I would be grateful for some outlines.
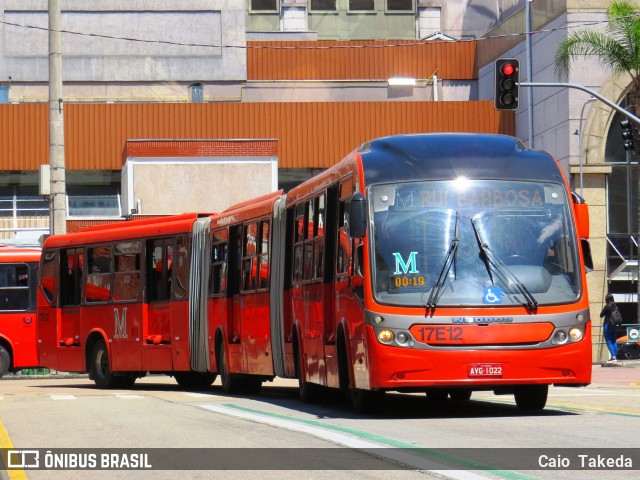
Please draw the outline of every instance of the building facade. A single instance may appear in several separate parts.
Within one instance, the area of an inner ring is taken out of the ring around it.
[[[583,25],[603,29],[609,0],[283,0],[127,0],[62,0],[64,106],[65,110],[68,210],[72,219],[122,216],[121,157],[126,141],[144,139],[276,139],[280,186],[288,188],[333,163],[365,139],[386,134],[432,131],[483,131],[515,134],[530,146],[549,151],[560,161],[575,190],[587,200],[591,209],[591,245],[596,268],[588,276],[593,324],[600,326],[598,315],[606,292],[613,292],[627,319],[636,319],[637,199],[634,177],[638,159],[621,147],[618,117],[613,110],[582,91],[568,88],[521,88],[519,110],[513,115],[493,111],[493,67],[496,57],[520,58],[523,81],[578,83],[624,105],[632,81],[615,76],[589,58],[574,63],[569,77],[558,78],[554,64],[555,47],[570,31]],[[48,2],[44,0],[0,0],[0,214],[6,235],[48,228],[47,205],[38,191],[38,167],[47,162],[48,38]],[[595,360],[607,356],[596,332]],[[525,34],[530,23],[530,46]]]

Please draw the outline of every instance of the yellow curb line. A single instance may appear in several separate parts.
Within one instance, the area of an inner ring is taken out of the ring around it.
[[[13,443],[12,443],[8,433],[5,428],[1,420],[0,421],[0,448],[5,449],[13,449],[14,447]],[[11,480],[27,480],[28,478],[26,474],[23,470],[7,470],[6,472]],[[6,467],[4,463],[8,460],[4,457],[3,462],[3,466]]]

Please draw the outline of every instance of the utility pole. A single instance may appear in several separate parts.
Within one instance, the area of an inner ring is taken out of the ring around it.
[[[64,123],[63,100],[62,63],[61,17],[60,0],[49,0],[49,10],[48,14],[49,20],[49,148],[51,208],[50,225],[50,234],[66,234],[66,219],[67,215],[66,202],[66,185],[64,143]]]

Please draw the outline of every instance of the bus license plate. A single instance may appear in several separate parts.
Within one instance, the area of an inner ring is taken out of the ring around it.
[[[469,377],[502,377],[503,373],[503,368],[502,364],[496,363],[479,363],[477,364],[471,364],[469,367]]]

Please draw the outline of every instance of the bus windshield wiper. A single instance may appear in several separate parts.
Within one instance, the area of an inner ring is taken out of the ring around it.
[[[459,213],[457,210],[456,213],[454,228],[454,237],[451,241],[445,256],[445,259],[438,278],[434,286],[432,287],[431,292],[425,306],[427,310],[427,314],[435,309],[440,294],[444,285],[447,276],[456,257],[457,250],[459,245],[458,232],[458,223]]]
[[[492,267],[495,269],[496,273],[506,280],[507,285],[514,284],[519,292],[527,302],[522,305],[530,310],[534,310],[538,307],[538,303],[536,299],[526,287],[497,255],[492,251],[490,247],[482,238],[476,224],[476,218],[474,217],[471,222],[481,253],[489,274],[491,282],[495,284],[492,273]]]

